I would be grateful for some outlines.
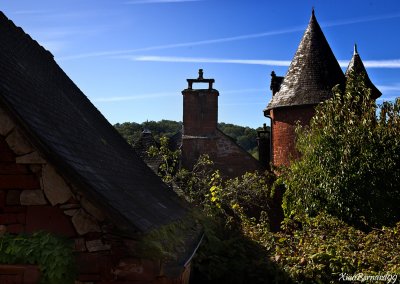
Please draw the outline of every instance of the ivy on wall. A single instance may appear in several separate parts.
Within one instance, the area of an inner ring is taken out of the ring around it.
[[[75,261],[71,243],[67,240],[50,234],[45,232],[37,232],[30,235],[13,235],[7,234],[0,236],[0,263],[5,264],[33,264],[38,265],[41,272],[40,284],[44,284],[70,284],[75,282],[76,272]]]

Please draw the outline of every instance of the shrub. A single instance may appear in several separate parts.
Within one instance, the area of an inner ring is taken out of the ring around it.
[[[365,85],[363,79],[352,76],[348,79],[345,93],[336,88],[334,97],[319,105],[309,127],[297,127],[298,136],[297,145],[302,157],[298,160],[293,162],[284,176],[284,181],[287,187],[284,199],[284,207],[286,216],[310,214],[314,215],[321,211],[326,211],[344,220],[360,226],[371,226],[392,225],[400,219],[400,161],[400,99],[393,103],[386,102],[379,108],[380,116],[376,117],[376,106],[374,101],[369,98],[370,91]]]

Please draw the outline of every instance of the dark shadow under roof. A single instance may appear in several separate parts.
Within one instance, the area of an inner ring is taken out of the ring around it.
[[[0,88],[0,101],[17,120],[46,158],[55,164],[59,171],[71,181],[80,185],[94,202],[104,208],[115,218],[115,222],[129,232],[150,230],[180,218],[186,213],[185,205],[137,155],[134,151],[55,62],[52,55],[43,48],[20,28],[16,26],[0,11],[0,61],[1,71]]]
[[[265,111],[275,108],[302,105],[310,105],[317,104],[332,96],[332,87],[338,84],[344,85],[345,77],[317,21],[313,10],[309,23],[287,73],[280,87],[280,89],[272,98]]]

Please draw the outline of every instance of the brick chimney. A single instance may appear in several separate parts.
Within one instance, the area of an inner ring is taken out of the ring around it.
[[[257,131],[257,143],[258,147],[259,161],[261,165],[264,169],[269,169],[270,167],[270,157],[271,153],[270,144],[270,128],[269,130],[264,122],[263,127],[263,129]]]
[[[188,88],[182,91],[183,97],[183,134],[187,136],[207,136],[215,134],[217,129],[218,115],[218,100],[219,92],[213,88],[214,79],[203,79],[203,70],[199,68],[199,75],[197,79],[187,79],[188,84]],[[206,83],[208,88],[196,89],[193,88],[193,83]]]

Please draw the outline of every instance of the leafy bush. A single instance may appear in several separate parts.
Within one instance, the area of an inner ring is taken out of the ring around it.
[[[358,78],[351,76],[347,83],[346,89],[344,93],[337,89],[333,98],[319,105],[309,127],[297,127],[298,137],[297,145],[302,157],[291,165],[284,178],[287,189],[284,200],[285,212],[287,216],[309,214],[314,215],[323,210],[359,226],[370,226],[393,225],[400,217],[400,99],[393,103],[384,103],[380,109],[380,114],[377,118],[375,102],[369,98],[370,91],[364,84],[363,78]]]
[[[361,273],[368,275],[400,274],[400,248],[398,240],[400,239],[400,222],[392,228],[375,229],[368,233],[362,232],[332,216],[325,214],[321,214],[316,217],[303,219],[301,229],[294,221],[289,219],[285,220],[282,231],[274,234],[273,242],[270,237],[264,246],[275,247],[271,253],[275,262],[281,266],[296,283],[337,283],[342,275],[355,275]]]
[[[76,274],[75,265],[75,261],[72,250],[72,244],[65,240],[43,232],[38,232],[31,235],[11,235],[7,234],[0,236],[0,263],[9,264],[34,264],[38,265],[41,272],[41,276],[40,283],[47,284],[59,283],[62,284],[69,284],[74,283]]]

